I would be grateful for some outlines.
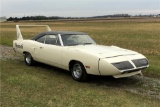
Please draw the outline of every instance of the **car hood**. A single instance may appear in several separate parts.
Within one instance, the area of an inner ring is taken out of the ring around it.
[[[119,56],[132,55],[138,54],[137,52],[125,49],[115,46],[110,46],[96,45],[81,45],[77,46],[69,47],[71,48],[75,48],[77,50],[87,53],[98,56],[102,58],[111,57]]]

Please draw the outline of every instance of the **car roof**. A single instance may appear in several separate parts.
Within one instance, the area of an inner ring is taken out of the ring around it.
[[[87,33],[80,32],[68,31],[50,31],[52,32],[47,32],[45,33],[52,34],[59,34],[63,35],[70,34],[82,34],[83,35]]]
[[[82,32],[66,31],[46,31],[48,32],[43,32],[32,38],[32,40],[35,40],[45,35],[52,35],[50,34],[56,35],[60,34],[61,35],[86,35],[86,33]]]

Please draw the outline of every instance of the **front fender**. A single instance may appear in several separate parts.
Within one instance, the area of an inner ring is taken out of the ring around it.
[[[72,60],[81,62],[84,66],[86,70],[87,73],[90,74],[96,75],[100,75],[98,68],[98,62],[99,58],[93,55],[77,50],[64,48],[63,50],[62,57],[63,61],[62,59],[62,65],[66,67],[68,67],[67,71],[68,69],[69,71],[69,64],[71,60],[72,62]]]
[[[98,65],[99,67],[99,71],[101,75],[114,75],[121,74],[121,72],[111,64],[109,63],[104,59],[99,59]]]

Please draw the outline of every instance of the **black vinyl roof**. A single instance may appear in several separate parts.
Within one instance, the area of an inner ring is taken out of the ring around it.
[[[80,32],[66,31],[46,31],[48,32],[43,32],[32,38],[32,40],[35,40],[45,35],[52,35],[50,34],[56,35],[60,34],[61,35],[86,35],[86,33]]]

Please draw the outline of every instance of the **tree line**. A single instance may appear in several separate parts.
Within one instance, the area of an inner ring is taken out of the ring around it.
[[[126,14],[117,14],[115,15],[109,15],[101,16],[87,17],[65,17],[53,16],[49,17],[45,16],[26,16],[18,18],[19,17],[11,17],[6,20],[9,21],[20,21],[31,20],[35,21],[33,20],[51,20],[66,19],[82,19],[86,18],[84,19],[89,18],[100,18],[115,17],[130,17],[130,15]]]
[[[33,19],[33,21],[38,20],[51,20],[66,19],[83,19],[98,18],[109,18],[124,17],[160,17],[160,14],[156,15],[151,14],[149,15],[141,15],[141,14],[133,16],[128,14],[116,14],[112,15],[106,15],[100,16],[86,17],[66,17],[52,16],[49,17],[45,16],[29,16],[19,17],[21,18],[17,17],[11,17],[6,20],[9,21],[28,21],[28,20],[32,21]]]
[[[28,20],[51,20],[64,19],[65,17],[51,16],[53,17],[39,16],[25,16],[27,17],[23,16],[25,17],[19,17],[21,18],[15,17],[11,17],[6,20],[9,21],[18,21],[25,20],[23,21]],[[68,16],[67,18],[69,18]]]

